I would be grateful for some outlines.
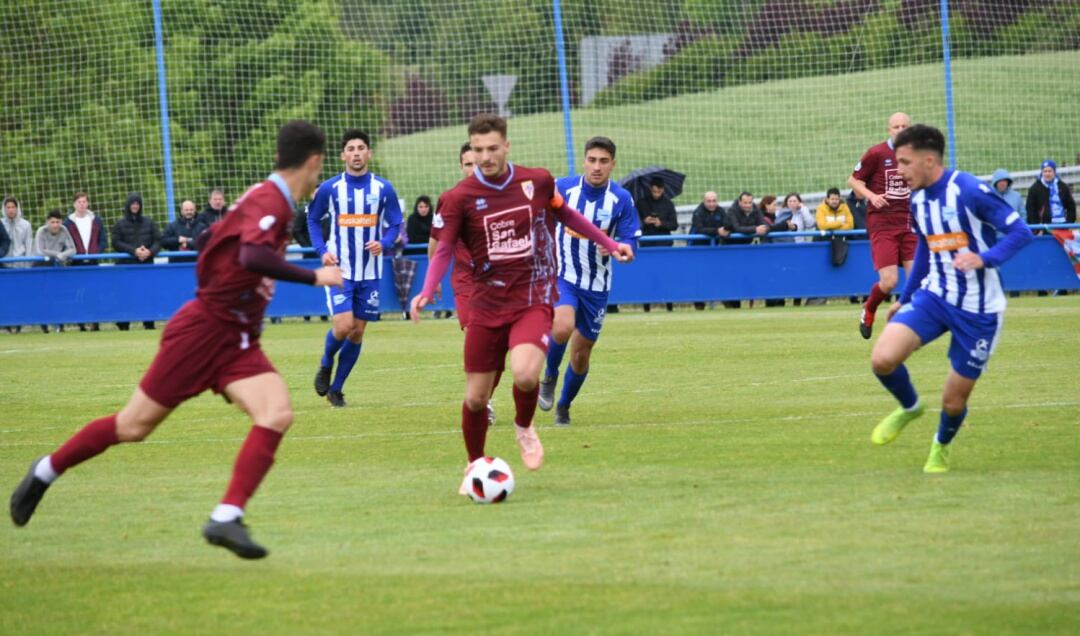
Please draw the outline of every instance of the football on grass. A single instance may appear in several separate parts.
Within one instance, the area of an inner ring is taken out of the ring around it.
[[[485,504],[500,503],[506,500],[513,491],[515,483],[513,474],[508,464],[500,458],[482,457],[473,462],[469,469],[467,476],[469,497],[475,502]]]

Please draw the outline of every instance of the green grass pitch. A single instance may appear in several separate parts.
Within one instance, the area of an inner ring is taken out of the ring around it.
[[[351,407],[334,411],[310,389],[326,325],[294,321],[268,327],[263,345],[290,385],[297,417],[271,473],[247,509],[255,537],[272,551],[263,562],[244,562],[202,541],[199,528],[222,493],[248,422],[237,410],[209,394],[182,406],[146,443],[118,447],[72,471],[53,486],[27,528],[0,528],[0,634],[399,634],[432,633],[564,634],[795,633],[840,634],[1080,634],[1080,395],[1076,390],[1076,335],[1080,330],[1080,297],[1014,299],[999,350],[977,388],[947,476],[926,476],[921,471],[938,418],[933,408],[889,447],[875,448],[868,439],[873,424],[895,406],[868,370],[870,344],[858,337],[856,306],[835,302],[825,307],[624,313],[610,316],[569,429],[555,429],[547,413],[538,417],[548,462],[537,474],[523,470],[512,435],[509,385],[496,393],[499,422],[489,435],[489,453],[507,458],[517,473],[517,491],[504,506],[478,506],[455,494],[465,457],[459,430],[461,336],[454,321],[426,321],[417,327],[394,320],[370,326],[363,355],[345,391]],[[119,409],[154,353],[159,332],[70,333],[0,336],[0,483],[9,493],[34,457],[50,451],[85,421]],[[947,368],[944,339],[916,354],[909,366],[922,397],[935,407]]]

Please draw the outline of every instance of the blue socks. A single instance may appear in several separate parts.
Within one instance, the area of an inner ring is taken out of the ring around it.
[[[338,355],[338,363],[333,382],[330,387],[332,391],[341,392],[345,381],[351,372],[357,361],[360,355],[362,347],[362,343],[356,344],[346,339],[340,347],[340,352]]]
[[[574,371],[572,365],[568,365],[564,378],[561,396],[559,400],[558,405],[562,407],[569,407],[581,388],[588,374],[588,369],[583,373],[579,374]]]
[[[552,336],[547,357],[547,366],[545,374],[545,378],[552,378],[557,377],[559,373],[559,369],[569,342],[558,344]]]
[[[325,343],[324,353],[321,362],[322,368],[333,368],[333,361],[334,357],[344,344],[345,339],[337,340],[334,336],[333,331],[331,328],[327,333]]]
[[[950,443],[957,433],[963,422],[967,413],[967,408],[965,407],[962,412],[956,415],[948,415],[945,410],[941,410],[939,427],[936,438],[939,443],[944,445]]]
[[[875,374],[881,383],[899,402],[904,409],[910,409],[916,405],[918,401],[918,396],[912,383],[908,372],[905,366],[901,364],[889,375],[881,375]]]

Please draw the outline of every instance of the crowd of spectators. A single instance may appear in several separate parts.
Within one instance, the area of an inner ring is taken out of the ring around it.
[[[108,254],[110,243],[113,252],[127,254],[117,264],[149,265],[161,251],[168,251],[170,262],[193,262],[197,254],[196,237],[227,213],[225,193],[216,187],[210,193],[201,212],[192,198],[181,201],[176,219],[161,231],[153,218],[145,213],[142,196],[135,191],[128,196],[122,214],[107,230],[101,216],[90,209],[90,196],[84,191],[73,194],[70,212],[52,208],[45,216],[44,223],[34,232],[19,200],[13,196],[4,197],[0,225],[0,258],[41,257],[37,259],[5,263],[3,267],[19,269],[35,266],[85,266],[98,264],[98,260],[72,260],[73,255]],[[770,194],[756,199],[751,192],[743,191],[726,210],[715,191],[705,192],[699,205],[693,211],[688,233],[702,237],[688,240],[689,245],[729,245],[768,242],[806,242],[815,240],[815,236],[792,236],[778,233],[865,229],[866,203],[850,193],[846,200],[838,188],[830,188],[821,204],[812,212],[795,191],[781,198]],[[1076,223],[1076,202],[1069,186],[1057,175],[1057,165],[1051,160],[1043,161],[1038,177],[1028,190],[1026,198],[1013,189],[1013,178],[1005,168],[993,172],[989,185],[1031,224]],[[677,212],[661,178],[650,182],[648,194],[635,201],[644,237],[669,236],[679,231]],[[422,194],[415,201],[400,243],[427,244],[435,211],[431,197]],[[294,232],[297,244],[310,247],[303,210],[299,210]],[[642,247],[673,246],[672,240],[644,241]],[[98,330],[97,324],[79,326],[80,330]],[[784,303],[783,298],[766,301],[767,305]],[[738,301],[726,301],[725,306],[738,307]],[[154,329],[153,321],[144,321],[145,328]],[[118,323],[119,328],[127,330],[128,323]],[[705,302],[696,302],[695,307],[703,309]]]

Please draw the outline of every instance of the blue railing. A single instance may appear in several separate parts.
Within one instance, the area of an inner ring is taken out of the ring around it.
[[[676,302],[747,299],[844,296],[864,294],[876,280],[868,243],[855,231],[848,233],[849,256],[842,266],[832,265],[830,242],[772,243],[715,246],[651,247],[640,251],[634,264],[616,267],[611,303]],[[196,284],[193,262],[146,265],[117,264],[104,267],[37,267],[0,269],[0,326],[57,323],[157,320],[167,319],[184,302],[193,297]],[[1080,289],[1080,279],[1055,238],[1041,235],[1001,269],[1008,290]],[[278,285],[268,316],[320,315],[326,312],[326,290],[287,283]],[[387,256],[380,288],[382,311],[400,311],[390,260]],[[410,246],[421,253],[407,256],[418,264],[408,296],[418,293],[427,270],[426,245]],[[449,275],[442,285],[444,295],[431,308],[446,309],[454,307]],[[706,240],[700,235],[673,235],[656,240]],[[309,267],[318,267],[318,260],[305,258],[294,262]],[[312,252],[307,248],[292,248],[289,252],[303,256]],[[801,232],[786,236],[822,234]],[[191,252],[173,252],[190,258]],[[112,254],[102,258],[129,257]]]

